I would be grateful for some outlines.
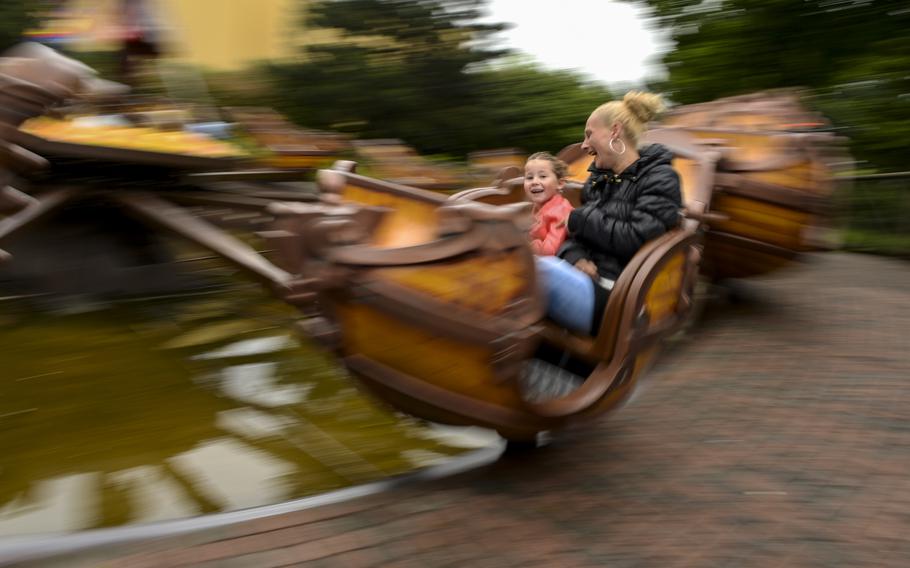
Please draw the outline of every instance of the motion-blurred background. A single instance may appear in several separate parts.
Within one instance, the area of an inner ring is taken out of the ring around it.
[[[901,255],[910,251],[910,195],[906,190],[906,145],[910,130],[910,11],[903,2],[884,0],[768,0],[653,0],[646,2],[599,2],[567,1],[545,6],[502,0],[348,0],[328,1],[286,0],[17,0],[0,6],[0,44],[7,47],[27,38],[47,43],[97,67],[103,76],[128,80],[139,89],[222,106],[264,106],[274,108],[302,126],[345,133],[361,139],[401,139],[427,156],[456,161],[475,151],[503,147],[554,151],[580,139],[583,120],[594,106],[635,86],[663,92],[675,103],[686,104],[777,88],[802,88],[805,102],[829,118],[837,132],[849,138],[852,157],[847,173],[859,177],[839,195],[845,247]],[[146,61],[129,67],[123,59]]]

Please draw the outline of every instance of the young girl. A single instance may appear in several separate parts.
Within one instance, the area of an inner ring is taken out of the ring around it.
[[[561,193],[566,181],[568,167],[563,161],[546,152],[538,152],[530,156],[525,165],[524,188],[527,197],[533,204],[532,212],[534,219],[530,232],[532,250],[536,254],[546,256],[555,255],[567,236],[566,219],[573,208],[571,204]]]

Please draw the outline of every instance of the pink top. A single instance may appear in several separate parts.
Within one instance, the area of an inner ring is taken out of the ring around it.
[[[531,244],[532,249],[535,254],[546,256],[555,255],[561,245],[567,237],[566,219],[573,208],[572,204],[562,195],[556,194],[539,208],[533,211],[534,222],[530,230]]]

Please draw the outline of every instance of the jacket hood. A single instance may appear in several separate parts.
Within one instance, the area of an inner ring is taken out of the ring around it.
[[[622,172],[623,175],[629,174],[638,177],[658,165],[672,165],[673,154],[664,146],[660,144],[651,144],[639,149],[640,157]],[[595,166],[593,161],[587,170],[596,175],[616,175],[611,169],[602,169]]]

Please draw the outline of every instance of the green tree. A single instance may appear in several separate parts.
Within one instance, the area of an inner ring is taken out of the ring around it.
[[[307,46],[307,64],[273,68],[283,85],[296,84],[297,104],[287,110],[299,120],[311,123],[351,125],[366,136],[382,136],[392,132],[427,151],[464,153],[472,149],[473,130],[481,126],[472,110],[482,104],[475,76],[468,72],[471,67],[502,55],[504,51],[492,48],[493,36],[503,25],[479,23],[481,0],[342,0],[309,3],[306,26],[333,29],[340,35],[337,42]]]
[[[832,119],[851,138],[855,155],[882,168],[907,168],[904,148],[910,134],[910,77],[905,70],[910,66],[910,12],[904,0],[647,0],[661,26],[671,29],[675,48],[663,57],[670,75],[663,87],[677,103],[691,103],[778,87],[809,87],[815,105]]]
[[[522,147],[530,152],[543,150],[555,152],[567,145],[582,140],[585,123],[591,111],[602,103],[612,99],[612,95],[605,86],[586,82],[573,72],[543,70],[531,64],[521,62],[485,72],[481,76],[485,120],[497,128],[485,130],[478,142],[489,148],[505,145]]]
[[[309,27],[330,27],[339,37],[328,43],[307,46],[304,62],[270,66],[265,70],[271,87],[257,102],[274,106],[299,123],[312,127],[346,131],[360,138],[401,138],[424,153],[462,156],[474,150],[516,146],[530,150],[556,150],[581,138],[581,131],[588,112],[611,96],[605,87],[586,83],[572,73],[544,71],[529,64],[502,59],[507,52],[496,47],[496,34],[504,25],[478,23],[483,0],[342,0],[311,4],[304,23]]]
[[[213,93],[222,105],[269,105],[303,125],[347,132],[358,138],[401,138],[423,153],[462,157],[471,151],[507,147],[555,151],[581,139],[584,122],[591,110],[612,97],[605,86],[584,81],[579,75],[564,71],[547,71],[520,59],[502,58],[506,51],[497,48],[495,34],[503,25],[477,24],[481,0],[420,1],[378,0],[348,0],[313,4],[305,22],[308,27],[332,26],[339,36],[331,42],[308,46],[302,62],[263,67],[256,76],[245,71],[241,81],[229,76],[212,77]]]
[[[46,2],[40,2],[36,0],[6,0],[0,4],[0,52],[22,41],[22,32],[36,24],[34,14],[35,10],[42,7]]]

